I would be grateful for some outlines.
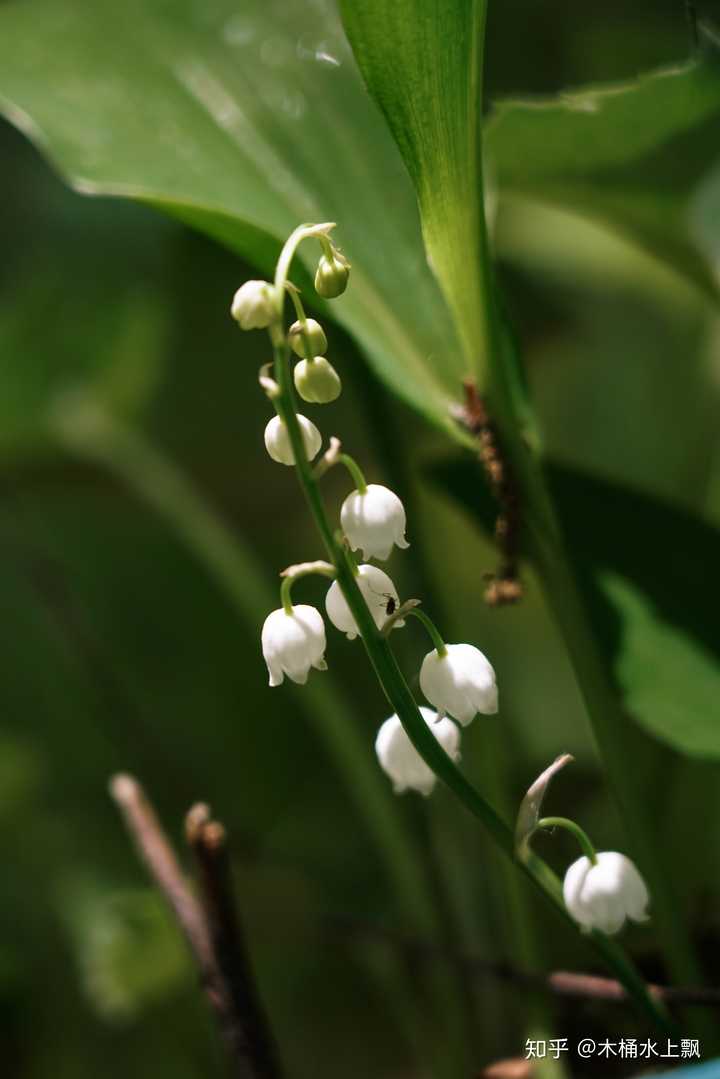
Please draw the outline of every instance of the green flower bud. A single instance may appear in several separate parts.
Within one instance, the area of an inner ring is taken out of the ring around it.
[[[301,357],[305,357],[305,341],[309,343],[310,350],[313,356],[323,355],[327,349],[327,339],[322,327],[315,319],[307,319],[305,323],[305,334],[303,334],[303,325],[300,320],[293,323],[288,332],[290,344],[294,352]]]
[[[272,285],[268,282],[256,280],[251,280],[244,283],[236,292],[231,307],[231,314],[243,330],[260,329],[266,328],[273,322],[277,315],[275,304],[275,291]]]
[[[318,404],[331,402],[339,397],[342,387],[340,378],[331,364],[323,356],[319,356],[310,361],[302,360],[296,365],[294,371],[295,386],[300,397],[305,401]]]
[[[349,276],[350,264],[339,251],[333,250],[332,257],[321,256],[315,278],[315,288],[318,294],[324,298],[329,299],[337,297],[345,291]]]

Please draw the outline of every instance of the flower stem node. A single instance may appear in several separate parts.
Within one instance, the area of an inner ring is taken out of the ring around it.
[[[563,886],[563,896],[567,911],[585,932],[596,929],[610,935],[617,933],[628,919],[640,923],[648,920],[647,907],[649,900],[648,890],[637,868],[629,858],[619,852],[598,852],[595,865],[588,856],[582,856],[569,867],[565,875]]]
[[[390,577],[379,568],[368,564],[363,564],[358,567],[356,582],[378,628],[382,628],[388,618],[388,606],[393,610],[399,605],[398,593]],[[359,629],[337,581],[334,581],[329,588],[325,602],[326,611],[331,623],[351,640],[358,636]],[[394,623],[394,627],[402,627],[406,623],[401,619]]]
[[[395,793],[400,794],[409,789],[427,796],[432,792],[437,778],[412,744],[397,715],[393,715],[382,724],[376,738],[375,747],[378,760],[382,768],[392,781]],[[431,732],[450,758],[456,762],[460,759],[460,730],[449,718],[441,718],[431,709],[421,706],[419,711]]]
[[[444,656],[436,649],[426,655],[421,666],[419,679],[422,692],[441,714],[447,713],[464,726],[468,725],[477,713],[494,714],[498,709],[498,694],[494,669],[483,653],[474,646],[467,644],[446,644]]]
[[[384,561],[388,558],[394,544],[403,550],[410,546],[405,538],[406,516],[402,502],[392,491],[382,485],[368,484],[364,491],[356,490],[347,496],[341,507],[341,525],[353,551],[361,549],[365,559],[377,558]]]
[[[341,380],[333,366],[322,356],[317,356],[311,360],[302,360],[296,364],[294,371],[294,381],[299,396],[306,402],[318,404],[330,403],[339,397],[342,387]]]
[[[231,314],[243,330],[262,329],[267,328],[277,317],[274,288],[269,282],[257,280],[251,280],[244,283],[237,291],[234,296],[231,307]]]
[[[262,630],[262,651],[268,669],[270,687],[282,684],[285,674],[296,684],[305,684],[311,667],[321,671],[326,669],[324,654],[326,646],[325,626],[320,612],[314,607],[307,605],[294,605],[289,612],[282,608],[274,611],[266,618]]]
[[[327,349],[327,338],[321,325],[315,320],[310,318],[304,321],[298,320],[291,325],[288,332],[288,340],[293,350],[299,357],[303,358],[307,356],[309,350],[310,355],[315,356],[324,355]]]
[[[295,460],[288,431],[285,423],[279,416],[275,416],[268,423],[265,429],[264,436],[265,445],[269,455],[276,462],[290,466],[295,465]],[[322,437],[316,426],[307,418],[298,413],[297,418],[300,428],[308,460],[314,459],[320,449],[322,442]]]
[[[333,248],[331,253],[321,256],[315,276],[314,283],[317,294],[326,299],[332,299],[341,295],[346,289],[349,277],[350,263],[338,250]]]

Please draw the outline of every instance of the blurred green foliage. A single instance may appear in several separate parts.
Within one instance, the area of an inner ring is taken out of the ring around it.
[[[6,864],[0,894],[0,1049],[9,1074],[29,1079],[86,1075],[216,1075],[222,1068],[209,1018],[171,921],[149,888],[105,791],[110,773],[129,768],[144,780],[179,846],[182,816],[193,799],[206,797],[234,835],[238,890],[261,986],[294,1077],[417,1075],[418,1008],[432,1037],[439,1023],[426,1002],[427,984],[371,926],[408,928],[377,848],[328,744],[292,686],[269,692],[257,641],[264,610],[251,627],[183,537],[114,473],[59,444],[53,422],[58,408],[90,396],[174,463],[254,555],[262,581],[248,581],[248,595],[273,585],[279,568],[319,552],[291,474],[270,464],[261,445],[267,410],[254,378],[267,355],[261,335],[239,335],[227,312],[232,291],[254,268],[143,205],[71,195],[17,132],[0,130],[3,256],[0,271],[0,580],[6,623],[0,666],[0,834]],[[508,205],[499,211],[503,288],[518,327],[548,453],[564,465],[651,495],[709,525],[720,525],[720,477],[717,414],[720,348],[717,315],[706,299],[613,235],[566,212]],[[553,806],[580,818],[604,848],[619,845],[623,833],[598,771],[577,687],[529,571],[527,600],[517,609],[492,613],[482,605],[483,573],[495,566],[492,547],[449,496],[426,483],[427,470],[447,455],[447,441],[374,383],[355,344],[335,327],[329,349],[347,387],[339,402],[321,415],[371,473],[401,491],[409,509],[411,552],[391,565],[402,595],[423,595],[452,639],[475,639],[495,663],[503,697],[500,718],[476,722],[463,739],[464,766],[473,777],[503,766],[518,802],[530,779],[561,749],[578,758],[553,791]],[[687,57],[690,45],[681,3],[536,5],[516,0],[491,6],[488,51],[490,98],[617,78]],[[639,787],[656,807],[669,868],[683,882],[682,900],[711,974],[718,957],[718,765],[674,754],[660,745],[637,765]],[[508,920],[493,851],[442,790],[426,805],[411,797],[387,802],[430,876],[445,874],[465,947],[485,957],[506,958]],[[522,1054],[529,998],[511,986],[480,978],[472,985],[477,1061]],[[684,581],[694,637],[708,638],[713,620],[714,566],[657,526],[650,584]],[[333,635],[328,658],[368,760],[385,705],[356,645]],[[633,1034],[637,1020],[608,1006],[558,1003],[553,1012],[557,1033]],[[590,955],[533,899],[547,966],[587,967]],[[653,640],[643,665],[652,705],[670,671]],[[628,942],[652,976],[663,977],[650,931],[632,930]],[[630,632],[648,621],[647,590],[629,592]],[[411,629],[397,642],[407,671],[416,668],[423,646]],[[407,320],[431,318],[433,308],[403,283]],[[366,204],[361,171],[342,215],[379,212]],[[342,98],[322,121],[338,142],[347,137]],[[631,509],[613,517],[618,537],[642,534]],[[560,868],[573,849],[559,838],[540,844]],[[329,504],[339,505],[345,481],[332,473],[326,482]],[[163,150],[170,174],[182,173],[170,134]],[[38,45],[26,79],[37,83],[44,58]],[[322,587],[307,584],[308,602],[321,603]],[[75,6],[60,1],[56,17],[69,19]],[[498,730],[491,761],[487,722]],[[351,236],[341,220],[341,236],[352,259]],[[668,631],[651,610],[654,632]]]

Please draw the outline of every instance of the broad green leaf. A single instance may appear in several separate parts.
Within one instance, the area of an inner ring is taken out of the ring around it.
[[[687,63],[647,74],[630,83],[572,91],[550,99],[508,101],[497,104],[485,128],[484,143],[489,176],[502,199],[512,196],[571,209],[609,225],[672,266],[717,300],[718,296],[717,262],[720,251],[720,217],[708,215],[706,179],[720,159],[720,52],[717,42],[706,32],[700,57]]]
[[[375,369],[398,394],[446,431],[455,430],[447,412],[464,368],[450,314],[425,260],[413,190],[389,134],[362,85],[331,2],[252,0],[239,8],[234,0],[130,0],[121,6],[102,0],[89,5],[81,0],[29,0],[0,6],[0,108],[29,135],[80,192],[126,196],[149,203],[205,231],[268,270],[282,240],[303,220],[337,220],[337,240],[353,263],[352,287],[329,309],[362,345]],[[306,248],[300,254],[310,272],[319,252]]]
[[[720,545],[718,530],[670,503],[565,467],[555,466],[548,471],[567,542],[567,548],[579,574],[594,627],[630,713],[650,734],[689,756],[720,760],[720,733],[717,703],[720,698],[720,658],[714,613],[710,608],[711,582],[707,579]],[[473,461],[436,465],[432,474],[438,482],[486,527],[491,529],[495,511]]]
[[[479,168],[479,118],[481,54],[486,0],[371,0],[340,0],[344,24],[367,86],[384,113],[416,188],[426,249],[433,269],[455,315],[466,352],[469,370],[482,366],[485,337],[482,275],[481,178]]]
[[[654,734],[681,751],[695,756],[720,758],[720,732],[718,728],[718,702],[720,690],[720,669],[717,654],[690,634],[684,626],[666,620],[653,601],[630,581],[611,573],[602,573],[597,580],[601,589],[620,616],[622,625],[615,670],[629,711]]]

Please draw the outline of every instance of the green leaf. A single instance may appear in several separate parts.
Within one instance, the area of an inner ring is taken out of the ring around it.
[[[652,598],[637,588],[633,582],[611,573],[602,573],[598,579],[599,587],[622,619],[621,638],[615,666],[616,676],[623,689],[628,709],[652,733],[677,749],[690,755],[720,759],[720,732],[718,728],[718,695],[720,691],[720,674],[717,654],[687,632],[683,626],[664,619]]]
[[[81,0],[28,0],[0,7],[0,108],[43,149],[78,190],[86,193],[119,195],[144,201],[213,236],[268,271],[282,241],[301,220],[337,220],[337,238],[353,264],[352,288],[328,309],[358,340],[378,374],[403,398],[447,432],[456,430],[447,411],[464,369],[450,314],[425,260],[413,190],[383,122],[365,93],[332,3],[297,0],[291,5],[275,0],[252,0],[239,10],[235,0],[194,1],[130,0],[120,8],[107,0],[88,5]],[[318,253],[308,245],[300,254],[310,272]]]
[[[388,0],[340,0],[344,24],[366,83],[386,118],[416,188],[427,256],[457,320],[470,370],[483,366],[486,333],[484,305],[478,301],[482,293],[482,258],[481,175],[479,165],[479,121],[481,50],[485,16],[486,0]]]
[[[705,211],[709,197],[705,182],[720,158],[720,48],[707,31],[699,57],[687,63],[647,74],[630,83],[579,90],[548,99],[503,102],[497,105],[485,129],[484,139],[489,175],[501,198],[516,197],[570,208],[616,229],[687,277],[713,298],[718,298],[717,259],[720,248],[720,224]]]
[[[567,542],[567,548],[577,570],[595,629],[630,713],[649,733],[686,755],[715,760],[720,759],[720,731],[717,720],[717,702],[720,698],[720,658],[714,613],[708,603],[713,586],[707,575],[720,547],[719,531],[684,510],[631,489],[565,467],[553,466],[548,472]],[[492,528],[495,509],[473,461],[447,462],[433,468],[432,476],[488,529]]]

